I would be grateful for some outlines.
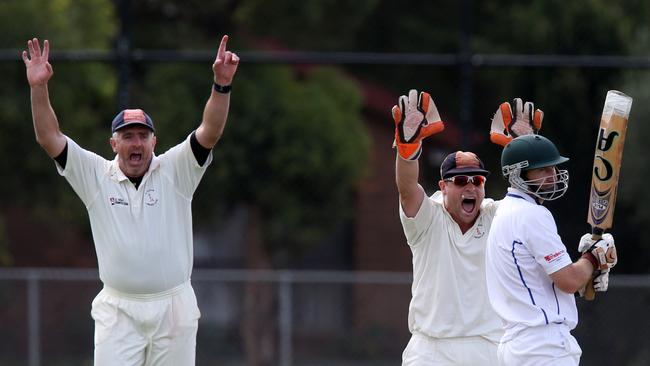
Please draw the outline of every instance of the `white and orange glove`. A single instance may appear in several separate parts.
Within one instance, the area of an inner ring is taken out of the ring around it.
[[[418,93],[415,89],[411,89],[407,96],[403,95],[398,98],[398,105],[393,106],[392,110],[392,114],[396,127],[393,147],[397,147],[397,150],[400,157],[406,160],[417,160],[421,154],[422,148],[422,140],[434,134],[441,132],[444,128],[444,124],[440,117],[437,109],[429,93],[423,92]]]
[[[519,136],[531,134],[537,134],[542,125],[544,113],[539,109],[534,109],[534,104],[530,102],[523,103],[521,98],[515,98],[513,101],[513,106],[507,102],[502,103],[492,118],[490,136],[490,140],[494,143],[503,146],[507,145],[511,140]]]

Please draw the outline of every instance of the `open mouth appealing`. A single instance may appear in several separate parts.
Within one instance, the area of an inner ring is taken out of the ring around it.
[[[476,199],[474,198],[463,198],[461,204],[462,209],[467,213],[471,213],[474,211],[476,203]]]
[[[133,153],[129,155],[129,160],[132,162],[140,162],[142,159],[142,154],[137,153]]]

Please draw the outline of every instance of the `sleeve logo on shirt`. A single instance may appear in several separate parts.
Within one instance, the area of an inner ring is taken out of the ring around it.
[[[118,205],[128,206],[130,204],[122,198],[118,197],[109,197],[109,202],[111,206]]]
[[[544,256],[544,260],[545,259],[547,263],[550,263],[557,259],[565,253],[565,250],[561,250],[561,251]]]

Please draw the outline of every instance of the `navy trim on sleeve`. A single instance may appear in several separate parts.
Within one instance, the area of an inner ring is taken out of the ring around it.
[[[207,160],[211,150],[201,145],[195,135],[196,131],[193,131],[190,137],[190,142],[193,153],[197,162],[201,166],[203,166]]]
[[[67,140],[64,148],[60,154],[53,159],[60,165],[62,169],[65,169],[67,160],[68,145]]]

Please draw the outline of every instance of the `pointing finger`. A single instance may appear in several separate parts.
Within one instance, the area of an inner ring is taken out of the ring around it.
[[[223,57],[226,51],[227,42],[228,40],[228,36],[226,35],[225,34],[222,38],[217,54],[217,57],[223,59]]]

